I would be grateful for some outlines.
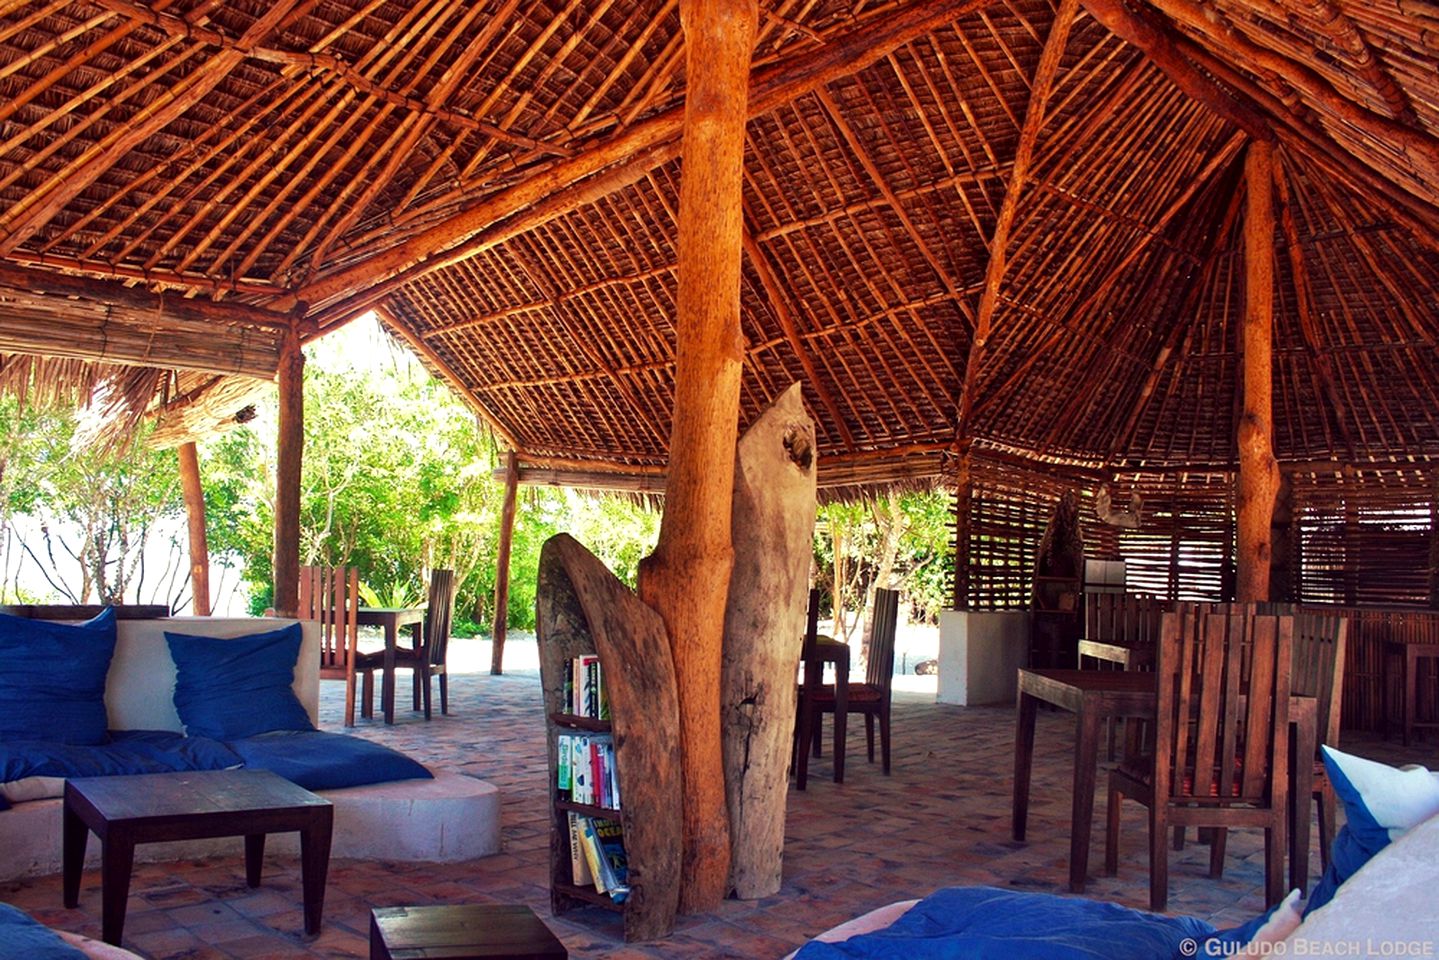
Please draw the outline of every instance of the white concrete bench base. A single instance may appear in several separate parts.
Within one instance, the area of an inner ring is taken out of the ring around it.
[[[396,781],[318,793],[336,805],[331,857],[401,861],[454,862],[492,855],[500,851],[500,805],[498,788],[485,781],[442,770],[431,780]],[[0,881],[62,872],[62,800],[54,798],[24,802],[0,813],[0,830],[4,839],[5,855],[0,858]],[[145,863],[225,855],[244,857],[241,837],[138,845],[135,858]],[[298,834],[276,834],[267,840],[267,852],[298,856]],[[100,843],[92,837],[87,846],[86,866],[99,866]]]

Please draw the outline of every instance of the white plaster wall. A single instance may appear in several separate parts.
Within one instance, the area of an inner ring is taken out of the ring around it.
[[[945,610],[940,613],[937,702],[961,705],[1011,703],[1015,701],[1017,668],[1027,665],[1029,638],[1029,616],[1027,611],[967,611]]]

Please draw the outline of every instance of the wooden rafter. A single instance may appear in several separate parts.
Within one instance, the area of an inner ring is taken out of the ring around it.
[[[656,167],[672,154],[654,150],[680,137],[684,109],[681,105],[654,116],[601,143],[589,144],[574,156],[489,197],[469,209],[419,233],[395,247],[311,283],[297,292],[295,300],[312,306],[355,293],[420,265],[460,244],[486,228],[606,168],[645,154]],[[872,19],[808,53],[757,72],[752,76],[748,100],[750,117],[759,116],[835,80],[866,68],[894,49],[981,6],[984,0],[922,0],[892,15]]]
[[[989,259],[976,313],[974,333],[965,369],[958,406],[958,446],[963,454],[972,435],[972,413],[978,381],[978,371],[984,359],[1000,288],[1006,274],[1009,237],[1018,209],[1039,134],[1044,122],[1046,105],[1054,87],[1065,46],[1079,8],[1079,0],[1063,0],[1056,14],[1030,86],[1030,95],[1005,195],[990,242]]]
[[[267,8],[236,43],[207,60],[168,91],[141,109],[129,121],[73,159],[0,217],[0,255],[5,255],[29,238],[66,205],[93,183],[131,150],[168,125],[206,97],[245,57],[245,51],[260,42],[303,0],[283,0]]]
[[[768,257],[747,228],[744,235],[744,250],[751,267],[755,270],[786,340],[804,372],[808,386],[827,412],[846,449],[851,451],[855,450],[855,439],[840,409],[802,339],[776,272]]]

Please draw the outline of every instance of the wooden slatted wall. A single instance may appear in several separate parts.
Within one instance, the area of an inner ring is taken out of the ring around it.
[[[1126,562],[1127,590],[1151,594],[1165,599],[1219,601],[1232,591],[1232,574],[1226,569],[1232,556],[1233,520],[1232,475],[1226,472],[1190,472],[1184,473],[1119,475],[1111,486],[1117,499],[1136,489],[1142,498],[1141,528],[1119,530],[1118,553]]]

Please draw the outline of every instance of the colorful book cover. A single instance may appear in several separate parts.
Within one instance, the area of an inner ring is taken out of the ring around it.
[[[593,783],[590,765],[588,761],[590,750],[590,738],[586,736],[572,736],[573,751],[571,763],[571,774],[572,782],[571,801],[578,803],[593,803]]]
[[[562,734],[557,737],[556,751],[557,755],[557,780],[556,787],[566,799],[570,798],[572,788],[571,769],[571,761],[572,747],[570,743],[571,736],[567,734]]]
[[[606,820],[593,820],[593,827],[602,855],[601,869],[606,871],[607,891],[615,901],[622,901],[629,893],[627,882],[627,855],[625,850],[622,825],[618,821]]]
[[[588,817],[578,817],[579,822],[581,845],[598,891],[604,893],[609,891],[613,875],[612,869],[604,855],[594,826],[595,821]]]

